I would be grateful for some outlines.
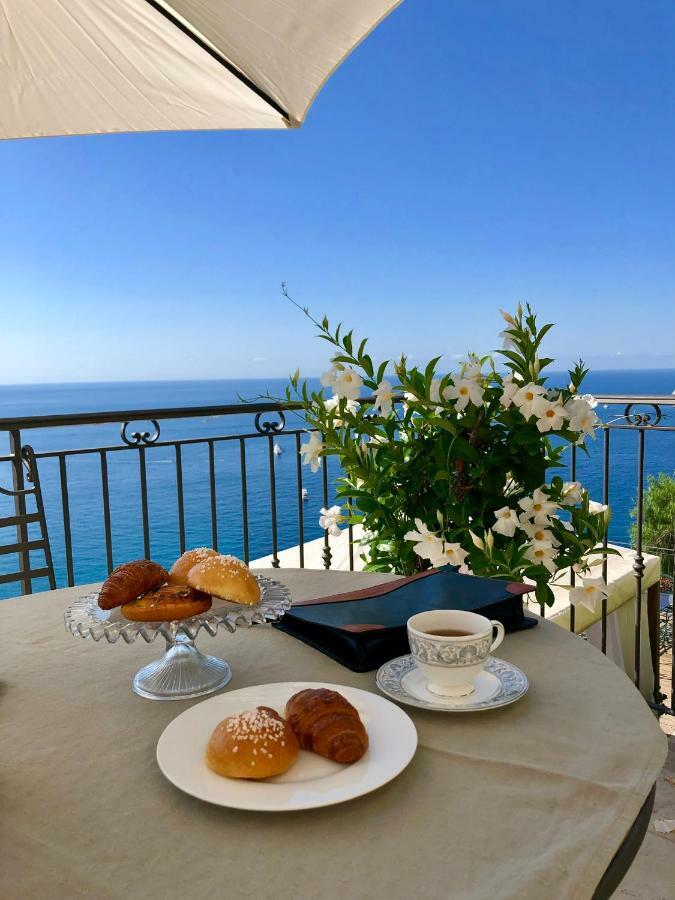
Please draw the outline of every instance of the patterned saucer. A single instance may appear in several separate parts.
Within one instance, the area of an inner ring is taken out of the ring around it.
[[[474,692],[468,696],[456,698],[438,696],[427,689],[427,680],[418,669],[412,656],[406,655],[392,660],[382,666],[377,672],[376,683],[382,692],[398,702],[434,711],[457,712],[470,712],[493,709],[508,705],[521,698],[528,690],[528,679],[520,669],[504,660],[489,656],[483,671],[476,680]]]

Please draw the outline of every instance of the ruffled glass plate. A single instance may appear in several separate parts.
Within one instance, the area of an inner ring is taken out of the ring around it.
[[[231,678],[231,669],[225,661],[213,656],[204,655],[195,647],[195,639],[202,629],[214,637],[220,627],[234,634],[238,627],[247,627],[279,619],[291,605],[291,594],[286,586],[269,578],[257,576],[261,591],[260,604],[249,607],[214,599],[212,608],[208,612],[186,619],[167,622],[133,622],[124,618],[119,609],[103,610],[98,606],[98,591],[79,598],[66,609],[64,617],[66,629],[73,635],[114,644],[120,639],[129,644],[140,638],[150,644],[160,635],[166,642],[166,651],[162,657],[139,670],[132,682],[132,689],[139,695],[150,699],[171,700],[183,700],[208,694],[225,686]]]

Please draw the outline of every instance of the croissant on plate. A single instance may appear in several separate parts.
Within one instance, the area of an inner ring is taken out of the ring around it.
[[[368,735],[355,707],[340,694],[328,689],[306,689],[292,696],[287,703],[285,712],[287,720],[297,738],[302,749],[309,750],[334,761],[345,764],[357,761],[364,755],[368,747]]]
[[[138,560],[117,566],[104,583],[99,593],[98,602],[99,607],[106,610],[112,609],[135,599],[149,590],[167,581],[169,575],[162,566],[150,560]]]

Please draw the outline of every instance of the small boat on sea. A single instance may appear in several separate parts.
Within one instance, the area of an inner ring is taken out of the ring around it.
[[[303,501],[307,501],[309,498],[309,493],[307,488],[302,488],[301,495],[301,497]]]
[[[283,451],[279,444],[275,442],[273,449],[274,456],[275,455],[280,455],[284,452]]]

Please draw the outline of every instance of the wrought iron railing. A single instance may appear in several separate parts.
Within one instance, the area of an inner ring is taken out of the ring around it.
[[[250,560],[271,553],[271,565],[280,566],[279,550],[297,544],[300,567],[305,566],[305,541],[323,535],[323,566],[332,567],[331,538],[318,528],[317,516],[307,521],[305,492],[310,481],[323,506],[330,505],[334,491],[328,459],[315,479],[302,467],[299,452],[305,424],[298,404],[255,403],[220,406],[144,409],[0,419],[0,432],[7,433],[8,452],[0,457],[0,485],[8,480],[15,492],[36,481],[44,496],[59,586],[102,579],[125,556],[136,537],[139,554],[153,556],[154,536],[158,534],[167,553],[203,542]],[[675,470],[675,396],[597,396],[604,423],[600,440],[588,459],[574,446],[569,459],[570,479],[578,477],[604,502],[612,504],[613,479],[633,480],[635,511],[635,680],[639,687],[642,607],[647,602],[654,667],[658,671],[660,597],[658,588],[643,592],[646,547],[643,538],[645,476],[653,472]],[[14,593],[30,593],[34,588],[28,549],[19,554],[20,579]],[[153,479],[148,475],[154,461],[167,463],[172,476],[162,478],[161,509],[153,499]],[[72,498],[77,464],[87,468],[86,497]],[[659,433],[666,443],[646,457],[646,437]],[[602,651],[607,649],[607,601],[602,608]],[[202,505],[199,516],[188,516],[187,507],[194,494]],[[79,572],[77,543],[83,546],[88,563],[83,576]],[[13,500],[15,517],[25,513],[25,497],[19,493]],[[277,448],[290,450],[291,462],[281,467],[277,462]],[[18,525],[13,542],[26,543],[29,529]],[[201,452],[197,466],[193,460],[186,471],[187,454]],[[570,629],[575,630],[575,607],[570,608]],[[127,460],[121,471],[114,472],[118,458]],[[354,567],[354,550],[350,543],[349,566]],[[0,521],[12,521],[12,516],[4,516],[0,501]],[[288,422],[293,414],[300,417],[293,428]],[[121,493],[112,483],[118,479],[123,487]],[[657,684],[656,703],[663,699]]]

